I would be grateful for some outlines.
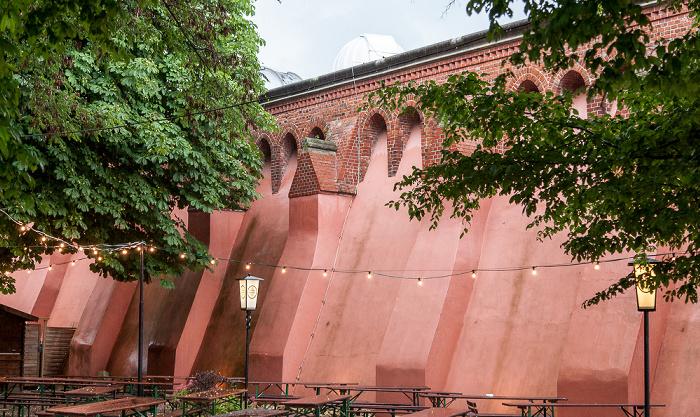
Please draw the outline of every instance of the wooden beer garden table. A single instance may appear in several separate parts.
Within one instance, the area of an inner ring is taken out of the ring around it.
[[[141,416],[143,417],[156,415],[157,406],[165,402],[164,399],[149,397],[126,397],[118,399],[88,403],[78,405],[62,407],[56,407],[46,410],[56,416],[79,417],[83,417],[98,416],[107,413],[121,413],[122,417],[129,415]]]
[[[429,390],[430,388],[426,386],[359,386],[347,384],[337,385],[339,384],[305,384],[305,387],[315,389],[319,394],[321,389],[327,389],[331,393],[336,393],[342,395],[354,392],[350,400],[351,403],[356,401],[359,396],[364,392],[400,393],[406,396],[411,402],[413,406],[420,406],[420,393]]]
[[[517,401],[522,401],[533,402],[537,401],[545,403],[556,403],[567,400],[567,398],[546,396],[520,396],[484,395],[472,395],[448,392],[423,392],[418,394],[421,397],[427,398],[430,400],[433,407],[447,407],[455,401],[460,399],[473,400],[494,400]]]
[[[71,398],[76,398],[76,402],[89,402],[106,400],[110,397],[116,400],[116,392],[122,388],[122,385],[109,385],[107,386],[88,386],[67,391],[63,394],[66,396],[66,405],[69,405]]]
[[[439,408],[430,408],[428,409],[404,415],[407,417],[453,417],[466,416],[473,412],[469,409],[461,409]]]
[[[310,417],[314,416],[319,417],[328,411],[332,411],[335,417],[335,411],[339,411],[342,417],[349,417],[349,405],[350,395],[341,395],[327,394],[325,395],[319,395],[295,399],[280,403],[285,407],[292,410],[296,416]]]
[[[540,417],[554,416],[554,408],[619,408],[627,417],[644,417],[644,404],[601,404],[595,403],[589,404],[581,403],[577,404],[571,403],[544,403],[546,402],[535,403],[531,402],[511,403],[504,402],[504,406],[516,407],[520,409],[523,417],[529,417],[542,416]],[[662,404],[652,404],[651,407],[666,407]]]
[[[215,415],[216,405],[228,403],[236,405],[240,408],[242,408],[245,393],[248,391],[244,389],[213,389],[206,391],[194,393],[178,397],[178,400],[182,402],[183,410],[183,417],[193,412],[199,411],[211,415]]]

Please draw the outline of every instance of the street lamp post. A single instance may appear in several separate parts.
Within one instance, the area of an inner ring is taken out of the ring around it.
[[[245,366],[245,408],[247,408],[248,398],[249,365],[249,332],[251,321],[251,312],[256,309],[258,294],[259,283],[263,280],[262,278],[254,277],[248,274],[248,276],[237,279],[239,281],[241,305],[241,309],[246,311],[246,351],[245,355],[246,359]]]
[[[653,265],[660,262],[653,259],[647,259],[646,263],[640,263],[636,262],[628,264],[634,268],[636,282],[635,283],[638,311],[643,311],[644,341],[644,383],[645,387],[644,400],[644,417],[650,417],[650,389],[649,366],[649,311],[656,311],[656,295],[655,288],[652,288],[648,280],[655,276]]]

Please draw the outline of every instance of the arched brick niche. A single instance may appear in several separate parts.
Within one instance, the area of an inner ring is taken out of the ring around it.
[[[582,75],[578,72],[574,70],[569,70],[561,79],[559,85],[559,89],[561,92],[566,91],[570,91],[575,93],[582,89],[585,89],[586,83]]]
[[[272,151],[268,137],[263,135],[257,141],[257,145],[259,149],[263,155],[264,164],[271,164],[272,158]]]
[[[578,112],[580,118],[587,118],[588,113],[592,110],[586,98],[586,87],[587,83],[582,74],[575,70],[569,70],[560,79],[557,91],[561,93],[568,91],[573,94],[573,106]]]
[[[320,127],[316,126],[309,132],[308,137],[315,139],[319,139],[324,140],[326,139],[325,135],[323,131]]]
[[[398,134],[389,136],[388,147],[388,175],[391,177],[395,176],[402,158],[405,147],[413,128],[420,125],[422,131],[424,117],[416,108],[411,106],[406,108],[398,117],[398,121],[397,126],[398,130]]]
[[[517,88],[517,92],[518,91],[526,93],[539,93],[541,92],[539,88],[532,80],[526,79],[521,82]]]
[[[360,138],[360,144],[359,167],[360,171],[359,182],[362,182],[365,174],[368,168],[372,152],[376,144],[379,134],[384,131],[388,132],[386,118],[381,112],[376,112],[369,117],[364,124]]]
[[[277,157],[273,158],[272,167],[272,189],[273,193],[277,193],[281,187],[282,181],[286,174],[290,159],[297,156],[297,151],[298,147],[296,138],[290,131],[284,134],[279,142]]]

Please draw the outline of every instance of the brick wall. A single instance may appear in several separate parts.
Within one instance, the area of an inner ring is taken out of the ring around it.
[[[527,29],[527,24],[516,24],[510,28],[505,41],[488,45],[481,36],[466,36],[458,46],[451,45],[447,42],[405,53],[377,63],[370,63],[354,68],[352,72],[338,72],[271,91],[272,100],[264,106],[277,120],[280,128],[279,132],[257,132],[258,141],[264,154],[272,159],[272,192],[278,192],[290,156],[299,149],[304,138],[315,138],[334,142],[338,149],[332,160],[300,154],[297,173],[289,193],[289,198],[323,192],[354,193],[358,180],[362,181],[379,133],[386,129],[389,158],[386,175],[395,176],[411,127],[418,123],[422,126],[422,162],[424,166],[439,163],[444,135],[435,120],[426,119],[421,112],[389,112],[384,109],[359,110],[366,102],[364,97],[368,93],[379,88],[381,84],[434,81],[441,84],[451,75],[467,71],[486,73],[488,77],[494,77],[507,71],[514,71],[507,88],[517,90],[561,93],[565,90],[585,92],[585,86],[592,84],[593,76],[586,69],[578,65],[567,71],[547,74],[536,62],[517,69],[501,62],[518,49],[520,32]],[[676,14],[668,13],[658,6],[647,9],[655,28],[650,37],[651,42],[676,37],[686,33],[692,26],[691,18],[685,10]],[[601,115],[615,110],[613,104],[597,96],[585,105],[587,113]],[[475,143],[460,143],[457,148],[467,153],[474,148]],[[406,108],[412,108],[416,104],[409,101]],[[585,52],[585,44],[578,53]]]

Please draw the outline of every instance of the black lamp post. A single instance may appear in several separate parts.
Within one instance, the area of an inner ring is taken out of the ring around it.
[[[144,314],[143,310],[144,304],[143,298],[144,284],[144,254],[145,246],[141,244],[139,248],[140,254],[140,265],[139,288],[139,313],[138,346],[138,366],[137,373],[138,387],[137,391],[139,396],[144,396],[143,375],[143,332],[144,328],[143,319]]]
[[[634,262],[629,265],[634,267],[636,282],[635,284],[638,310],[644,313],[643,319],[644,331],[644,380],[645,390],[644,417],[650,417],[650,398],[649,363],[649,311],[656,311],[656,295],[655,288],[651,288],[649,280],[655,276],[653,265],[660,262],[653,259],[647,259],[645,263]]]
[[[241,305],[241,309],[246,311],[246,347],[245,378],[245,408],[247,408],[248,398],[249,364],[249,332],[251,320],[251,312],[256,309],[258,294],[259,283],[263,280],[262,278],[254,277],[249,274],[246,277],[237,279],[239,281]]]

